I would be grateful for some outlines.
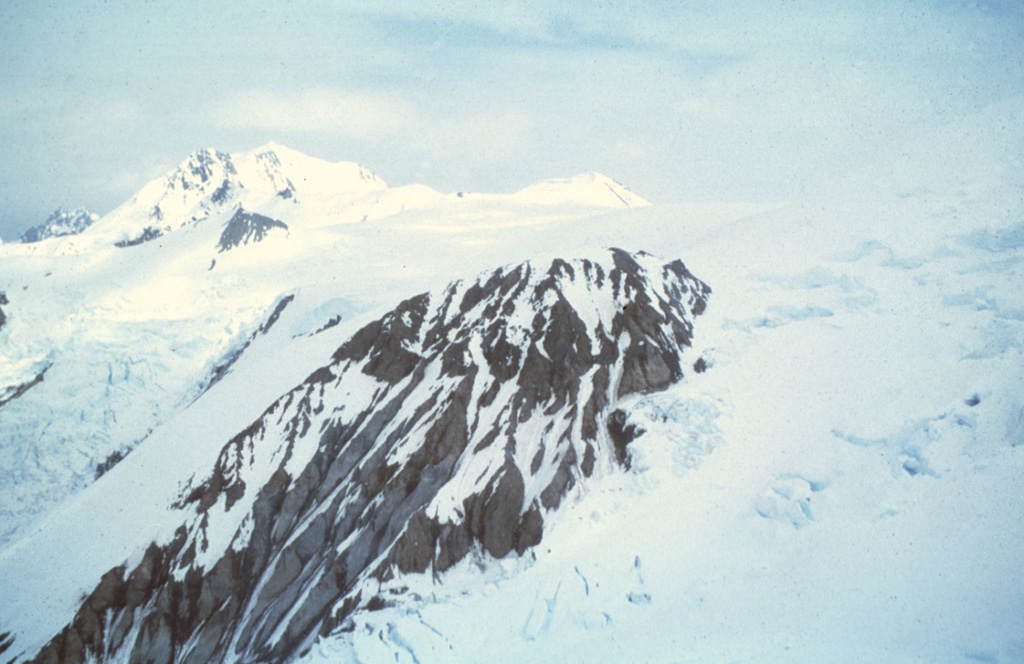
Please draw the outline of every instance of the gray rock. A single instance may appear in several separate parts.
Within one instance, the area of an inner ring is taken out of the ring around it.
[[[225,226],[217,245],[218,254],[251,243],[263,242],[271,229],[278,228],[287,231],[288,227],[285,223],[256,213],[248,212],[239,207]]]
[[[612,440],[611,460],[628,468],[628,444],[639,432],[622,411],[609,412],[618,396],[659,389],[682,377],[681,355],[691,341],[693,316],[702,311],[709,290],[676,261],[650,273],[628,253],[614,250],[610,269],[591,261],[556,261],[544,272],[527,265],[495,271],[464,289],[457,282],[436,297],[425,294],[406,300],[390,313],[360,329],[334,353],[329,364],[317,370],[226,443],[209,474],[188,485],[175,505],[188,516],[170,543],[150,546],[134,569],[112,568],[71,621],[32,661],[66,664],[109,656],[132,662],[289,661],[309,639],[341,626],[353,612],[381,608],[391,601],[360,585],[362,579],[389,580],[397,574],[431,573],[438,577],[474,551],[496,558],[523,554],[542,541],[546,513],[558,509],[571,490],[594,473],[604,432]],[[316,450],[304,467],[287,472],[283,461],[262,486],[246,486],[251,446],[276,444],[267,435],[270,420],[283,422],[282,459],[289,460],[293,445],[303,437],[318,436]],[[255,492],[246,528],[208,569],[196,565],[211,510],[232,509],[247,492]],[[468,484],[479,488],[461,498],[460,509],[438,521],[427,509],[440,490],[452,481],[465,455],[500,452],[504,447],[504,463]],[[582,279],[608,301],[622,304],[607,328],[590,329],[562,291],[566,284]],[[349,413],[331,401],[355,372],[374,380],[368,409]],[[520,424],[535,417],[550,418],[538,441],[526,440]],[[552,478],[537,495],[527,495],[524,473]],[[513,459],[522,444],[539,448],[521,469]],[[532,321],[524,330],[513,321]],[[427,386],[427,375],[441,377]]]

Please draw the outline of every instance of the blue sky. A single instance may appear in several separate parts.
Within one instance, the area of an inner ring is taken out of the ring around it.
[[[441,190],[513,191],[537,180],[595,170],[608,174],[654,202],[787,199],[841,177],[851,163],[867,163],[881,150],[1024,91],[1024,12],[1017,2],[707,2],[502,3],[498,9],[479,2],[321,2],[53,2],[5,0],[0,9],[0,236],[9,239],[59,205],[88,207],[105,214],[200,147],[242,151],[273,140],[323,159],[360,161],[393,185],[420,182]]]

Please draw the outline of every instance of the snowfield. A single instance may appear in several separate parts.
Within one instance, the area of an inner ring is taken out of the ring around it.
[[[26,662],[75,617],[82,601],[112,566],[139,564],[149,543],[168,544],[181,522],[181,490],[210,473],[224,445],[319,367],[355,332],[403,299],[500,266],[591,256],[610,247],[678,259],[714,292],[695,327],[682,379],[666,389],[624,396],[616,406],[640,435],[629,443],[629,469],[610,467],[575,485],[559,508],[546,511],[540,544],[497,560],[479,546],[449,570],[360,581],[388,601],[351,614],[338,626],[304,641],[293,662],[866,662],[1023,662],[1024,650],[1024,185],[1020,175],[1024,98],[1016,98],[888,153],[827,191],[797,201],[710,205],[651,205],[604,175],[547,181],[510,195],[446,195],[421,187],[390,188],[362,166],[321,162],[274,144],[237,156],[204,150],[78,235],[0,246],[0,290],[7,294],[0,343],[0,597],[0,655]],[[217,251],[222,232],[239,208],[282,222],[257,242]],[[230,546],[238,524],[226,509],[210,517],[208,567]],[[97,467],[116,452],[126,457],[97,479]],[[154,239],[118,248],[147,228],[161,231]],[[353,381],[352,405],[371,394]]]

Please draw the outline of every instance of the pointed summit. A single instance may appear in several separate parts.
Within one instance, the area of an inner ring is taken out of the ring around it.
[[[215,150],[211,148],[204,148],[195,152],[166,177],[168,192],[178,189],[182,191],[188,191],[196,189],[205,189],[208,183],[222,181],[237,174],[230,155]]]
[[[622,184],[602,174],[594,172],[588,172],[571,177],[546,180],[539,182],[517,192],[514,197],[524,202],[540,204],[567,204],[603,207],[639,207],[651,204],[635,194]]]

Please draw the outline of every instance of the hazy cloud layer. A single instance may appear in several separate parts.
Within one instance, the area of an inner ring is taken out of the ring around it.
[[[416,123],[413,111],[401,95],[384,92],[355,90],[321,89],[293,91],[265,89],[251,89],[237,92],[208,109],[208,120],[211,124],[232,128],[267,130],[283,133],[308,132],[357,138],[371,138],[411,129]]]

